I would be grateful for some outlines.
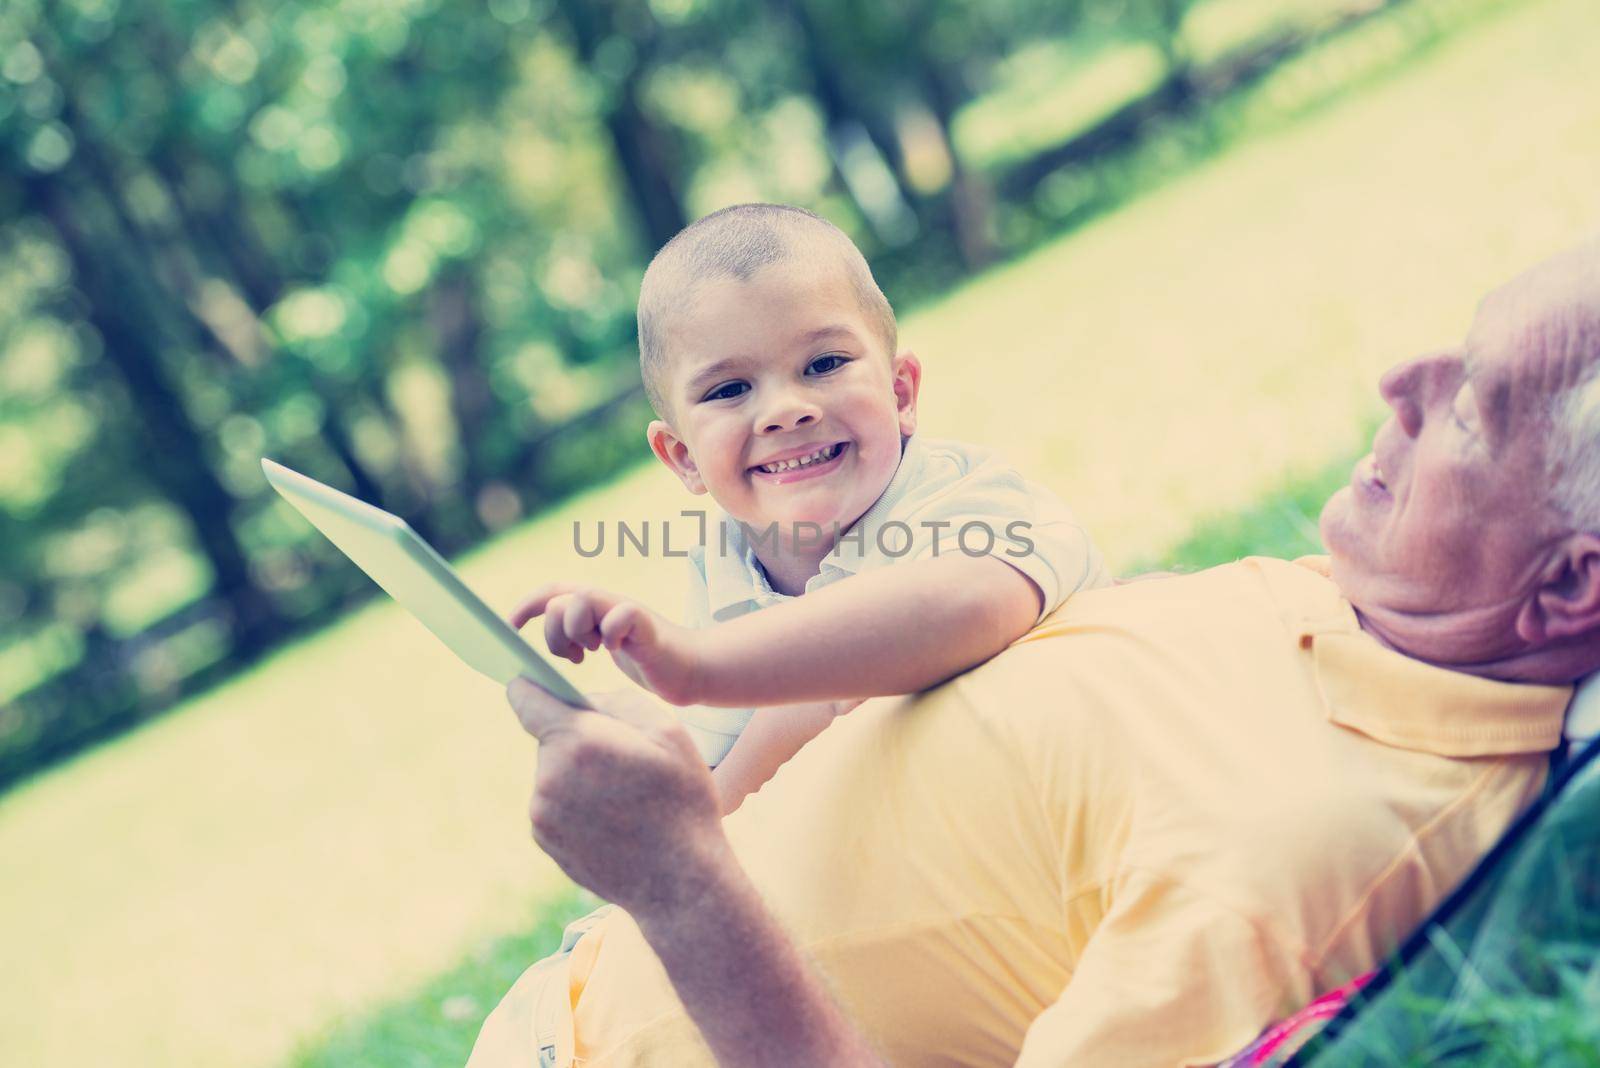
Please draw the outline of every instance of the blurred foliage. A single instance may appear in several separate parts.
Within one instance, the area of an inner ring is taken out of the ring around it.
[[[1202,518],[1182,541],[1166,550],[1159,559],[1130,567],[1129,574],[1170,570],[1187,574],[1254,555],[1288,559],[1324,553],[1318,523],[1321,511],[1336,490],[1349,481],[1352,468],[1359,455],[1342,456],[1313,473],[1289,481],[1264,495],[1257,503],[1239,513]]]
[[[269,455],[401,515],[445,553],[455,552],[636,460],[645,411],[634,368],[632,302],[647,256],[692,217],[740,199],[783,200],[819,209],[855,235],[896,301],[913,300],[1079,221],[1218,142],[1214,112],[1307,41],[1370,14],[1371,2],[1190,0],[917,0],[865,8],[832,0],[286,0],[277,4],[199,0],[140,6],[112,0],[10,0],[0,11],[0,733],[0,785],[167,705],[370,593],[370,584],[266,490],[258,459]]]

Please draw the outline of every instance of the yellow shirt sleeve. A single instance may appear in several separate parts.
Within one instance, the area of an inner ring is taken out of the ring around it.
[[[1029,1027],[1017,1065],[1021,1068],[1092,1065],[1096,1068],[1149,1068],[1212,1064],[1236,1052],[1257,1036],[1263,1025],[1308,988],[1309,979],[1291,949],[1231,909],[1181,884],[1131,871],[1114,891],[1115,903],[1091,937],[1065,990]]]

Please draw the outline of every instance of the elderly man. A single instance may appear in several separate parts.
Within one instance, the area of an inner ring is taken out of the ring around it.
[[[1248,1041],[1272,1018],[1377,963],[1466,872],[1540,788],[1573,680],[1600,667],[1600,243],[1539,266],[1485,300],[1464,345],[1394,367],[1380,385],[1393,414],[1321,518],[1329,558],[1295,562],[1255,559],[1190,575],[1080,594],[996,659],[922,696],[871,702],[836,723],[726,822],[691,744],[665,711],[639,696],[580,713],[516,682],[509,698],[542,747],[531,815],[535,838],[577,882],[622,905],[564,955],[530,969],[483,1027],[473,1064],[782,1065],[1168,1065],[1212,1063]]]

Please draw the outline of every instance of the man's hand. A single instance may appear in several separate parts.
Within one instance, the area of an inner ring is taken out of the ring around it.
[[[604,646],[624,673],[641,686],[676,706],[697,703],[703,669],[693,631],[672,623],[639,604],[604,591],[555,582],[538,589],[512,613],[508,621],[518,629],[535,617],[543,616],[546,642],[552,654],[581,664],[585,653]]]
[[[508,685],[507,696],[524,728],[540,741],[535,788],[528,808],[535,840],[575,882],[640,916],[675,913],[696,897],[708,871],[728,860],[728,846],[721,829],[718,799],[711,777],[684,729],[666,709],[637,692],[590,696],[596,711],[574,709],[520,677]]]
[[[882,1063],[830,996],[819,975],[777,925],[723,836],[714,784],[685,731],[664,708],[638,693],[589,696],[597,711],[574,709],[521,678],[508,685],[508,697],[524,727],[540,741],[536,785],[529,810],[536,842],[578,883],[625,908],[637,923],[720,1065],[742,1068],[787,1068],[800,1063],[863,1067]]]

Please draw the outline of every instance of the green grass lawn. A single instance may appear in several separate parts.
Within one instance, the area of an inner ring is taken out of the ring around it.
[[[1597,223],[1594,176],[1600,173],[1600,43],[1591,0],[1537,0],[1476,24],[1401,71],[1270,135],[1250,141],[1110,216],[921,310],[903,329],[925,362],[924,429],[990,444],[1073,503],[1118,567],[1180,555],[1196,561],[1284,544],[1291,553],[1314,544],[1306,527],[1333,457],[1356,453],[1376,411],[1374,379],[1395,358],[1458,339],[1485,289]],[[523,811],[534,755],[493,686],[470,675],[408,617],[381,603],[282,653],[219,690],[0,799],[0,1064],[269,1065],[299,1052],[327,1063],[359,1063],[365,1034],[404,1036],[413,1016],[454,1027],[428,1063],[458,1060],[488,1001],[544,936],[528,934],[567,885],[529,843]],[[579,560],[571,549],[571,523],[667,516],[686,504],[667,475],[646,468],[571,502],[471,557],[464,573],[498,607],[547,578],[581,574],[672,612],[682,583],[674,560]],[[582,686],[618,684],[607,663],[575,672]],[[325,1034],[340,1057],[307,1048]],[[1281,508],[1267,495],[1288,485]]]
[[[314,1038],[290,1059],[293,1068],[396,1068],[400,1066],[462,1065],[485,1017],[531,961],[544,956],[558,945],[565,924],[593,909],[598,901],[575,890],[558,895],[544,906],[540,918],[528,928],[472,949],[451,970],[427,980],[420,988],[385,1005],[369,1016],[351,1019]]]

